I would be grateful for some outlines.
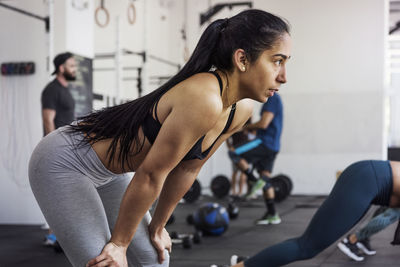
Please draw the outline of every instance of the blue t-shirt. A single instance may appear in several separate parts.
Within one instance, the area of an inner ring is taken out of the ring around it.
[[[280,151],[280,138],[282,130],[283,114],[283,107],[280,95],[276,93],[271,97],[269,97],[267,102],[263,104],[260,114],[262,116],[263,112],[272,112],[274,115],[273,119],[267,128],[268,129],[257,129],[257,137],[260,138],[265,146],[274,151]]]

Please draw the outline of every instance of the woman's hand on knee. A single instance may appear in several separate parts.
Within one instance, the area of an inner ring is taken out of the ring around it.
[[[156,250],[158,255],[158,260],[161,265],[165,259],[166,261],[165,254],[165,250],[167,250],[170,254],[172,249],[172,244],[171,239],[168,232],[167,232],[165,228],[163,228],[160,230],[156,230],[149,227],[149,231],[150,237],[152,244]]]
[[[86,267],[128,267],[126,256],[126,252],[127,248],[122,247],[118,246],[112,242],[108,242],[104,247],[100,255],[95,258],[90,260],[86,265]]]

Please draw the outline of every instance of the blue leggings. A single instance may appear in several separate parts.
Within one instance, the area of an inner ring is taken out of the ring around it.
[[[346,168],[342,173],[328,197],[316,212],[304,233],[300,236],[266,248],[244,262],[245,267],[264,267],[281,266],[295,261],[309,259],[316,255],[332,244],[353,227],[363,216],[368,210],[371,204],[384,205],[388,205],[389,203],[392,190],[392,174],[390,165],[388,161],[361,161],[353,164]]]

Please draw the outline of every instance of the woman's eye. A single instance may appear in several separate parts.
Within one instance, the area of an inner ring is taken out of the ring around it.
[[[280,66],[282,64],[283,60],[280,59],[280,60],[275,61],[275,65]]]

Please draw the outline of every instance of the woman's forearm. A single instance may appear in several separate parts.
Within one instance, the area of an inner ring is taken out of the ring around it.
[[[190,188],[197,176],[199,170],[188,171],[181,169],[174,169],[168,176],[165,182],[156,207],[150,226],[155,229],[159,229],[163,228],[171,215],[174,209],[179,202],[185,194]]]
[[[159,194],[161,190],[164,179],[160,178],[151,177],[151,175],[140,172],[135,172],[135,175],[127,189],[122,200],[117,221],[112,234],[111,241],[119,246],[127,247],[130,243],[141,220]]]

